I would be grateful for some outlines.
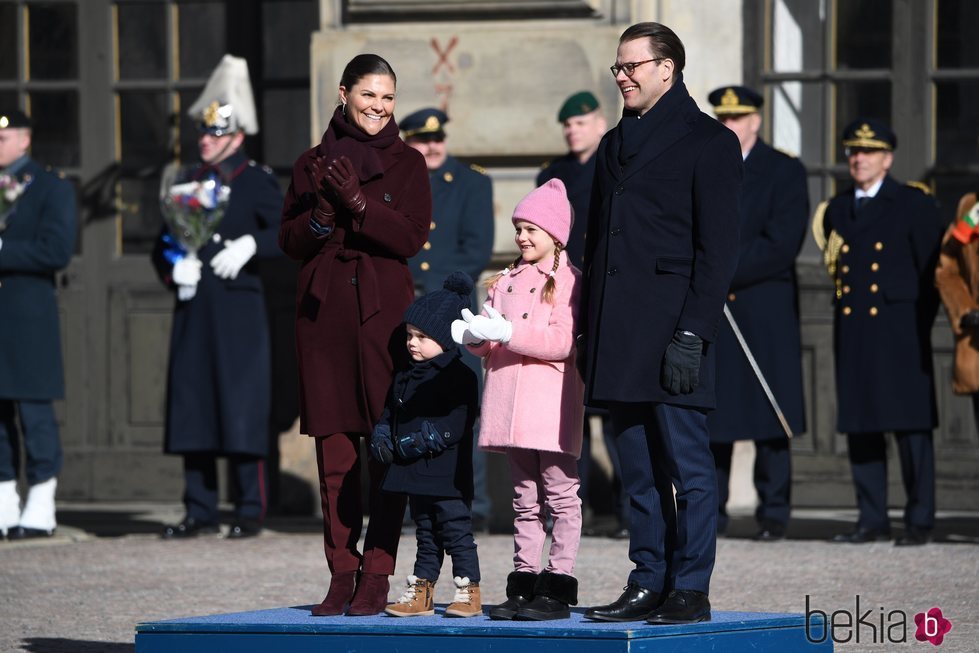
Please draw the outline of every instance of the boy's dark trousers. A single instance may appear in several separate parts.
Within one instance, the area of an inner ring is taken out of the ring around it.
[[[410,496],[409,503],[411,514],[416,526],[417,552],[413,575],[434,582],[439,578],[445,552],[451,557],[453,576],[466,577],[473,582],[479,582],[480,575],[476,545],[472,533],[472,519],[470,502],[459,498],[424,496]]]

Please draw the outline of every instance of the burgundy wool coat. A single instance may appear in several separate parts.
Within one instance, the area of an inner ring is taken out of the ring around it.
[[[297,353],[300,376],[300,430],[311,436],[324,436],[340,432],[369,434],[382,411],[393,374],[395,357],[407,355],[401,324],[404,312],[413,299],[413,282],[405,260],[418,252],[428,237],[432,203],[427,169],[422,155],[399,139],[377,151],[384,171],[360,182],[368,203],[364,217],[358,221],[337,202],[335,231],[327,238],[318,238],[310,228],[311,214],[317,203],[316,190],[308,170],[312,158],[325,155],[328,163],[338,154],[328,150],[326,133],[321,144],[302,154],[294,165],[291,183],[285,199],[278,243],[286,254],[303,262],[297,284]],[[348,136],[335,141],[349,147]]]

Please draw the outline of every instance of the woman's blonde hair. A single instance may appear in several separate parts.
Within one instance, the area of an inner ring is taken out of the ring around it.
[[[542,289],[541,297],[541,301],[546,301],[553,304],[556,287],[556,273],[560,266],[560,255],[563,249],[563,245],[554,238],[554,243],[555,247],[552,268]],[[508,275],[522,260],[522,256],[518,256],[505,269],[486,280],[483,284],[485,288],[493,288],[503,277]]]

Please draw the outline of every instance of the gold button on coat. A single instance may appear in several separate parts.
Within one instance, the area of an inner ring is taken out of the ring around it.
[[[424,271],[428,271],[430,268],[430,264],[427,262],[422,262],[420,265],[420,269]]]
[[[877,251],[881,251],[884,247],[883,243],[879,241],[875,243],[874,248]]]
[[[842,273],[846,274],[847,273],[849,272],[849,268],[850,269],[848,265],[844,265],[842,268]]]
[[[428,250],[430,250],[432,246],[430,242],[426,242],[423,246],[423,249]]]
[[[430,230],[435,230],[436,228],[436,224],[433,220],[430,224]]]
[[[877,293],[879,289],[879,285],[875,283],[870,285],[870,291],[873,293]]]
[[[851,290],[849,286],[843,286],[842,290],[844,294],[848,294]]]
[[[849,247],[847,244],[843,244],[841,248],[841,251],[844,253],[848,253],[850,248]]]
[[[876,316],[878,314],[878,310],[877,307],[871,307],[869,310],[869,314],[872,316]]]
[[[851,307],[848,306],[843,308],[843,314],[846,315],[850,315],[852,311]]]
[[[879,266],[880,267],[878,263],[874,262],[871,266],[871,270],[875,272],[879,270]]]
[[[736,296],[735,293],[730,293],[728,296],[728,301],[733,302],[736,300]]]

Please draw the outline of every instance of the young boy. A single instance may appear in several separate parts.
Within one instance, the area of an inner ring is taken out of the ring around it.
[[[406,311],[407,347],[411,360],[407,369],[396,372],[384,410],[372,434],[370,447],[373,458],[389,466],[382,485],[384,491],[409,494],[410,513],[416,525],[417,552],[413,575],[409,575],[404,594],[384,611],[397,617],[434,615],[434,588],[446,552],[451,556],[455,588],[454,601],[445,609],[445,616],[470,617],[482,614],[479,584],[480,572],[471,523],[473,426],[476,416],[478,389],[476,375],[460,360],[460,351],[451,336],[451,324],[469,304],[474,282],[463,272],[455,272],[446,279],[442,289],[417,299]]]

